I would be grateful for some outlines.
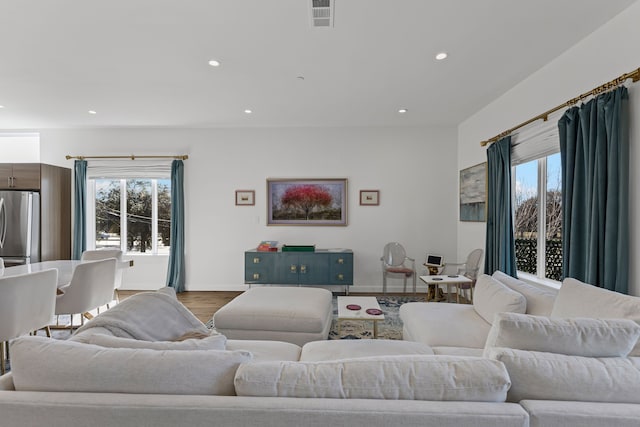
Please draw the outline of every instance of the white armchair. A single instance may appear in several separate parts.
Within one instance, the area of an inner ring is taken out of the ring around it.
[[[112,301],[115,283],[116,267],[117,260],[114,257],[109,259],[83,263],[76,266],[73,273],[70,283],[60,289],[63,293],[56,296],[55,315],[66,314],[71,315],[71,329],[73,329],[73,314],[81,313],[81,324],[84,324],[84,313],[104,305]]]
[[[27,334],[42,328],[47,328],[53,317],[56,300],[57,277],[58,273],[56,268],[44,271],[0,278],[0,345],[1,373],[5,373],[5,343],[19,336]],[[47,330],[47,336],[51,333]]]

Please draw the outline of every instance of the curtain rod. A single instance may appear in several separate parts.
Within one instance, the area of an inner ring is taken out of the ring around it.
[[[133,160],[138,159],[166,159],[187,160],[189,155],[173,155],[163,156],[141,155],[132,155],[124,156],[126,155],[118,156],[74,156],[66,155],[66,160],[75,159],[83,160],[88,159],[129,159]]]
[[[541,119],[547,121],[549,115],[563,108],[571,107],[589,96],[601,94],[617,87],[623,84],[627,79],[631,78],[634,83],[640,80],[640,68],[637,69],[622,75],[615,79],[578,96],[560,105],[534,117],[516,126],[480,143],[481,146],[485,146],[509,135],[516,130],[521,128],[533,122]]]

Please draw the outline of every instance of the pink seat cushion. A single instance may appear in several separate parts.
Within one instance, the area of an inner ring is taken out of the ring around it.
[[[405,267],[388,267],[386,270],[391,273],[399,273],[404,274],[408,277],[412,276],[414,271],[410,269]]]

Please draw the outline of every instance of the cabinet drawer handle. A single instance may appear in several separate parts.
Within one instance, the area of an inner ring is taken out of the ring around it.
[[[345,280],[344,279],[344,275],[342,274],[338,274],[337,279],[341,281]]]
[[[344,259],[340,258],[338,260],[338,264],[344,264]]]
[[[256,280],[258,280],[260,278],[260,274],[258,273],[254,273],[253,275],[253,279]]]
[[[305,265],[301,265],[300,268],[300,273],[302,274],[306,274],[307,270],[307,266]]]
[[[253,259],[253,263],[255,264],[259,264],[260,262],[260,258],[256,257],[254,258]]]
[[[297,265],[291,265],[290,268],[290,272],[293,273],[297,273]]]

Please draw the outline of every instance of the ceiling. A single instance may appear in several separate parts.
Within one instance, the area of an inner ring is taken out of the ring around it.
[[[308,0],[0,0],[0,106],[0,130],[105,127],[264,127],[311,126],[424,126],[457,125],[631,5],[635,0],[482,0],[335,0],[333,28],[312,28]],[[445,61],[436,61],[433,57],[443,50],[450,55]],[[220,60],[220,68],[207,65],[210,59]],[[404,114],[397,113],[401,107],[409,110]]]

